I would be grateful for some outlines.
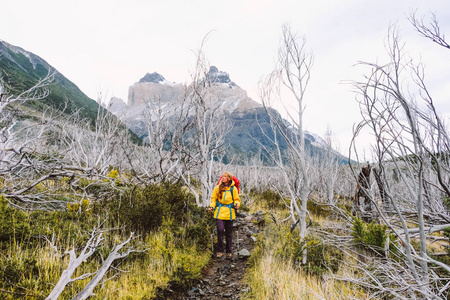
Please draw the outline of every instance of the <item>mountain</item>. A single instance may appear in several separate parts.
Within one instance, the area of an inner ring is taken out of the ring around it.
[[[207,102],[220,100],[222,106],[230,118],[233,125],[232,130],[226,135],[227,153],[224,159],[226,163],[232,158],[242,161],[261,153],[263,160],[268,161],[268,156],[259,143],[270,151],[275,149],[265,133],[271,133],[270,120],[263,106],[249,97],[246,91],[233,82],[227,72],[221,71],[216,66],[211,66],[205,77],[211,84],[209,91],[205,96]],[[170,82],[161,75],[155,72],[148,73],[137,82],[130,86],[127,102],[117,98],[112,98],[108,106],[108,110],[115,114],[134,132],[143,140],[148,136],[147,123],[149,118],[145,113],[155,115],[156,109],[163,110],[164,115],[170,114],[174,105],[179,105],[179,100],[185,97],[190,87],[182,84]],[[306,147],[311,156],[318,155],[328,147],[323,139],[315,134],[305,132]],[[281,148],[286,150],[287,144],[282,140]],[[346,163],[346,159],[342,155],[341,159],[342,163]]]
[[[147,73],[144,77],[140,79],[139,83],[150,82],[157,83],[161,83],[166,81],[164,77],[161,75],[155,72],[151,74],[149,73]]]
[[[236,86],[237,85],[233,82],[231,80],[228,73],[221,71],[218,70],[217,67],[213,66],[211,66],[206,76],[208,80],[212,83],[217,83],[228,84],[232,86]]]
[[[37,101],[26,101],[23,105],[35,110],[40,111],[48,107],[62,111],[67,114],[77,113],[77,117],[89,120],[92,125],[94,125],[99,111],[109,114],[109,112],[95,101],[86,96],[78,87],[43,59],[36,55],[17,46],[12,45],[4,41],[0,40],[0,78],[7,88],[9,94],[16,95],[34,86],[40,80],[44,78],[49,74],[53,74],[53,80],[48,87],[49,95],[44,99]],[[139,138],[132,132],[131,139],[135,142],[141,142]],[[122,128],[126,129],[125,124]],[[115,114],[110,115],[115,117]]]
[[[89,119],[93,124],[97,116],[98,109],[102,109],[97,102],[86,96],[78,87],[40,57],[19,47],[10,44],[4,41],[0,40],[0,75],[3,81],[8,84],[11,94],[17,94],[34,86],[38,81],[46,76],[50,73],[54,73],[54,79],[52,84],[48,87],[50,94],[42,101],[27,102],[27,105],[36,109],[43,109],[46,105],[64,111],[69,114],[74,112],[79,111],[80,117]]]
[[[16,94],[28,89],[50,73],[54,75],[54,80],[48,88],[50,93],[45,99],[38,101],[28,101],[24,104],[35,110],[41,110],[50,107],[63,111],[68,114],[77,112],[79,117],[88,119],[94,125],[99,110],[105,110],[98,103],[85,95],[78,87],[40,57],[21,48],[0,40],[0,78],[7,87],[10,94]],[[247,92],[232,81],[228,73],[220,70],[212,65],[205,77],[211,84],[206,101],[220,101],[220,105],[224,107],[234,127],[226,136],[227,152],[225,162],[230,161],[232,157],[242,161],[259,154],[267,161],[267,155],[259,143],[266,147],[269,152],[275,149],[263,132],[270,132],[270,121],[262,105],[248,97]],[[127,103],[120,98],[112,98],[108,105],[107,110],[122,120],[133,133],[132,138],[135,142],[139,142],[141,138],[146,138],[148,117],[143,113],[147,110],[154,117],[156,113],[156,108],[162,109],[164,114],[170,113],[174,105],[179,105],[178,100],[185,96],[190,87],[169,81],[159,73],[148,73],[129,88]],[[310,133],[305,133],[305,139],[307,150],[313,156],[320,154],[326,147],[325,142],[317,135]],[[282,141],[281,148],[286,149],[287,145]],[[346,158],[342,156],[341,161],[346,164]]]

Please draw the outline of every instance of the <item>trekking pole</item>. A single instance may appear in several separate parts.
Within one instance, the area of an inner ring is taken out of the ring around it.
[[[214,249],[213,242],[214,242],[213,233],[211,233],[211,247],[212,253],[214,253]]]

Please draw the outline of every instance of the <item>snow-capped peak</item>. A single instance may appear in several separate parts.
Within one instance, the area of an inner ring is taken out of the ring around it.
[[[164,82],[166,81],[164,77],[158,73],[156,72],[152,72],[154,73],[147,73],[144,77],[139,80],[139,83],[151,82],[152,83],[159,83]]]
[[[212,83],[219,83],[228,84],[234,86],[236,86],[237,85],[233,82],[231,80],[228,73],[223,71],[219,71],[217,67],[213,66],[211,66],[207,74],[207,79]]]

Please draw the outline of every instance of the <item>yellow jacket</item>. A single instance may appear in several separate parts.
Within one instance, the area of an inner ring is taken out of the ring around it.
[[[233,199],[234,197],[234,204],[240,204],[240,200],[237,188],[233,185],[235,185],[234,181],[232,181],[231,185],[223,191],[222,199],[218,200],[219,194],[219,184],[214,188],[211,199],[210,205],[214,210],[213,217],[217,219],[226,220],[235,220],[235,210],[233,206]],[[233,193],[233,196],[231,194],[231,189]]]

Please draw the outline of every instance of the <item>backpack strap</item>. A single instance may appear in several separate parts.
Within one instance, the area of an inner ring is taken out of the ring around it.
[[[235,203],[234,198],[233,190],[235,186],[231,186],[230,191],[231,191],[232,201],[233,199],[232,207],[235,211],[236,212],[237,212],[235,207]],[[232,221],[232,214],[231,216],[232,212],[230,208],[230,217]],[[237,218],[237,213],[236,216]]]
[[[215,218],[217,219],[221,208],[223,206],[228,207],[230,211],[230,220],[232,220],[232,210],[233,208],[236,212],[235,206],[234,208],[235,205],[233,192],[234,186],[231,186],[230,189],[231,194],[233,202],[234,203],[226,205],[221,203],[217,198],[216,203],[216,207],[218,207],[218,210]],[[226,191],[225,192],[226,194]]]
[[[233,206],[234,204],[234,196],[233,192],[234,186],[230,186],[232,187],[230,189],[233,202]]]

